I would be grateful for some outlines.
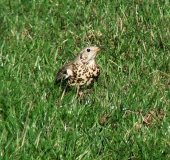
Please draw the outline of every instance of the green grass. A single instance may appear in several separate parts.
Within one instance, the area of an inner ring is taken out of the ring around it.
[[[65,0],[37,1],[1,0],[0,5],[0,125],[0,159],[78,159],[98,159],[102,160],[109,159],[170,159],[170,153],[170,40],[170,4],[168,0],[163,1],[159,0],[141,1],[110,0],[78,1]],[[99,81],[83,99],[78,98],[74,101],[75,93],[74,89],[66,95],[63,100],[56,105],[56,100],[59,100],[62,94],[60,86],[54,87],[54,78],[56,73],[64,63],[73,59],[82,48],[89,45],[100,45],[107,48],[98,54],[97,61],[102,70]]]

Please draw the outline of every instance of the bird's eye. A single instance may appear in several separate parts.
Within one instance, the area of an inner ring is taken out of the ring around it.
[[[90,52],[90,49],[87,49],[87,52]]]

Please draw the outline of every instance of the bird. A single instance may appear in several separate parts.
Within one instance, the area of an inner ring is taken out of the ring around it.
[[[71,86],[76,86],[77,88],[77,93],[81,87],[85,86],[89,86],[93,84],[98,78],[100,74],[100,69],[96,62],[95,61],[96,56],[99,51],[104,49],[104,47],[94,46],[88,46],[84,48],[80,51],[80,52],[75,59],[70,62],[63,65],[61,69],[57,72],[55,79],[55,84],[62,82],[68,86],[73,87]]]

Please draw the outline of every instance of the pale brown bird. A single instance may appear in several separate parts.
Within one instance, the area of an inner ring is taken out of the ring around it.
[[[104,47],[90,46],[82,49],[76,58],[72,61],[64,65],[59,71],[56,75],[55,82],[55,84],[62,81],[63,82],[67,82],[65,83],[69,86],[76,86],[79,91],[79,88],[83,86],[88,86],[92,84],[93,84],[94,81],[97,80],[100,74],[100,69],[98,65],[96,64],[95,60],[97,52],[103,49],[104,49]]]

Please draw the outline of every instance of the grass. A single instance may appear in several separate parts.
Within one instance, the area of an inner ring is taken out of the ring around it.
[[[59,1],[61,0],[47,1],[40,0],[38,1],[21,1],[1,0],[0,15],[0,84],[0,155],[1,159],[101,159],[170,159],[170,153],[170,39],[169,23],[170,13],[170,4],[168,0],[162,1],[158,0],[130,1],[119,0],[111,1],[107,0],[89,1]],[[62,65],[66,62],[73,59],[82,48],[88,45],[98,45],[105,46],[106,50],[98,54],[97,61],[102,70],[99,81],[83,99],[78,98],[74,100],[75,93],[74,89],[66,95],[62,101],[56,105],[56,100],[60,99],[62,92],[60,86],[55,88],[53,84],[55,75]]]

